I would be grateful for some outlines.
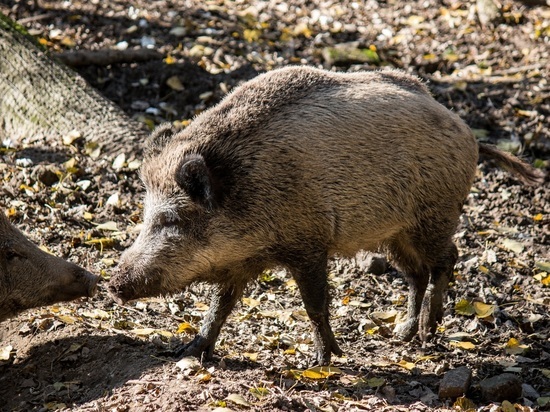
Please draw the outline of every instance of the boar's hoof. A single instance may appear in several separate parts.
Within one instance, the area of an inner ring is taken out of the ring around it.
[[[429,323],[425,322],[421,322],[419,328],[418,334],[421,340],[421,341],[426,342],[430,341],[433,337],[435,333],[437,326],[437,322],[431,322]]]
[[[326,366],[330,364],[331,358],[331,354],[335,354],[337,356],[343,356],[343,351],[339,347],[334,337],[335,336],[331,336],[326,346],[322,345],[316,345],[315,356],[315,360],[317,365],[322,366]]]
[[[403,341],[410,341],[414,337],[418,330],[418,319],[409,319],[402,323],[396,325],[393,332],[397,337]]]
[[[202,336],[196,336],[192,341],[188,343],[181,346],[174,351],[174,357],[178,358],[189,357],[189,356],[196,357],[202,360],[210,360],[213,356],[215,341],[211,342],[207,339]]]

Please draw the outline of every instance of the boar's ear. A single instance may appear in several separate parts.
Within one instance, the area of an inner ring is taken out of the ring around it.
[[[179,130],[170,123],[163,123],[155,129],[147,140],[145,146],[145,156],[150,157],[159,154],[166,145]]]
[[[208,209],[212,209],[215,204],[215,196],[214,189],[215,185],[213,181],[212,176],[203,156],[199,154],[188,154],[181,162],[176,172],[175,178],[177,183],[189,196],[193,201],[200,204]]]

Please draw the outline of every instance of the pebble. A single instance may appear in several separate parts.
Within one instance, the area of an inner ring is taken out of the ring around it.
[[[482,398],[487,401],[500,402],[506,400],[511,402],[514,401],[522,395],[522,382],[516,375],[508,373],[499,375],[483,380],[480,384],[482,394]]]
[[[464,395],[467,391],[470,385],[472,373],[470,369],[466,366],[460,367],[447,371],[440,382],[439,391],[439,398],[443,399],[446,398],[457,398]]]
[[[539,399],[540,395],[531,385],[524,383],[522,385],[522,397],[534,400]]]

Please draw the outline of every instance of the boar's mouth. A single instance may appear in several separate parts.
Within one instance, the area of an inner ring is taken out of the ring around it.
[[[80,269],[75,270],[68,280],[66,282],[64,286],[56,285],[51,293],[50,299],[52,304],[58,301],[66,301],[75,299],[81,297],[93,297],[97,290],[97,285],[99,281],[99,277],[89,272],[79,268]]]
[[[160,277],[155,276],[151,278],[135,280],[131,281],[127,276],[116,276],[110,280],[108,287],[108,291],[113,300],[120,305],[124,305],[126,302],[140,298],[162,295],[163,291],[161,285],[161,281]]]

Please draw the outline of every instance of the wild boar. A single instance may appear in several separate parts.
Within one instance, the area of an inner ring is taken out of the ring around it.
[[[45,252],[40,249],[23,235],[19,230],[10,223],[4,213],[0,210],[0,321],[14,316],[26,309],[75,299],[79,297],[93,295],[99,278],[74,264]]]
[[[442,299],[457,258],[457,249],[451,239],[456,229],[462,205],[469,192],[475,174],[479,150],[501,162],[530,183],[538,180],[537,172],[514,157],[478,143],[464,121],[433,99],[421,80],[398,71],[336,73],[306,67],[291,67],[268,72],[238,87],[219,104],[196,117],[188,127],[178,132],[168,125],[160,126],[150,137],[140,175],[146,188],[143,227],[135,243],[123,253],[108,288],[118,303],[142,297],[178,292],[193,282],[212,282],[216,292],[199,334],[179,354],[211,357],[219,331],[249,281],[269,267],[285,267],[295,278],[313,327],[316,360],[320,365],[330,363],[331,353],[342,354],[329,324],[329,290],[327,282],[327,259],[332,255],[352,256],[360,250],[384,251],[401,270],[409,282],[408,319],[394,330],[402,339],[410,339],[419,331],[421,339],[427,339],[443,315]]]

